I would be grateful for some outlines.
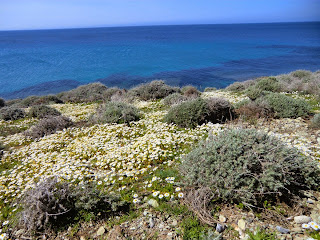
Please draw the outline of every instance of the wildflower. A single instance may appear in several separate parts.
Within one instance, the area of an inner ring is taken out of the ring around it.
[[[134,205],[135,204],[136,204],[140,202],[140,200],[136,198],[133,200]]]
[[[182,188],[178,187],[174,190],[177,192],[181,191],[181,189]]]
[[[120,181],[124,179],[123,178],[122,176],[120,177],[119,178]]]
[[[183,198],[184,194],[180,192],[178,195],[179,198]]]
[[[152,184],[151,183],[146,186],[148,187],[152,187]]]
[[[159,199],[162,199],[163,198],[163,194],[160,194],[159,197]]]
[[[302,228],[307,229],[309,229],[311,226],[308,224],[302,224]]]
[[[96,184],[101,185],[102,183],[102,181],[98,181],[98,183]]]
[[[317,231],[320,229],[319,225],[317,223],[313,222],[309,222],[309,224],[311,227],[312,228]]]
[[[169,197],[171,195],[169,193],[165,193],[164,195],[165,197]]]
[[[153,195],[155,197],[157,197],[160,192],[159,191],[153,192],[152,196]]]
[[[8,219],[6,222],[5,220],[2,224],[2,226],[4,226],[8,224],[9,223]]]
[[[0,236],[0,240],[6,239],[7,235],[6,233],[2,233]]]
[[[138,194],[135,193],[133,196],[133,198],[138,198]]]

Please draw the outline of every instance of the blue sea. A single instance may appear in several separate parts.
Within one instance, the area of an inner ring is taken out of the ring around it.
[[[261,76],[281,74],[300,69],[304,69],[313,71],[320,70],[320,22],[303,23],[242,24],[206,25],[152,26],[48,30],[12,31],[0,31],[0,96],[8,99],[13,98],[54,93],[71,89],[80,85],[96,81],[100,81],[108,86],[117,86],[123,88],[127,88],[156,79],[163,79],[169,84],[179,86],[190,84],[194,85],[202,89],[208,86],[212,87],[223,88],[235,81],[241,81]]]

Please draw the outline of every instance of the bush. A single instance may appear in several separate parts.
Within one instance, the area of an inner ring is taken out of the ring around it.
[[[209,121],[213,123],[223,123],[228,120],[232,120],[235,116],[234,108],[230,102],[222,98],[210,98],[205,101],[208,103],[209,115],[207,119]]]
[[[23,210],[21,214],[21,222],[29,233],[42,232],[49,229],[53,229],[56,227],[66,227],[66,225],[70,224],[75,220],[80,218],[87,213],[94,215],[98,215],[99,212],[105,216],[120,210],[126,203],[120,200],[120,196],[113,194],[105,194],[92,185],[79,186],[75,187],[66,182],[60,182],[55,178],[49,178],[39,183],[32,189],[26,192],[21,203]]]
[[[317,128],[320,129],[320,113],[319,113],[315,115],[314,116],[311,121],[311,125],[313,128]]]
[[[0,160],[2,159],[3,153],[4,148],[5,150],[4,144],[3,146],[1,142],[0,145]]]
[[[125,123],[129,124],[132,121],[138,121],[141,117],[141,115],[138,109],[131,105],[119,102],[111,102],[104,105],[97,109],[97,112],[91,117],[91,121],[95,123]]]
[[[179,92],[179,88],[170,86],[165,84],[165,82],[161,80],[156,80],[149,83],[141,85],[137,87],[130,90],[130,93],[134,96],[136,96],[142,100],[151,100],[160,99],[165,97],[173,93],[178,92]]]
[[[312,76],[312,72],[304,70],[296,70],[298,71],[291,72],[291,74],[292,76],[300,79],[307,78]]]
[[[163,99],[164,106],[165,105],[170,106],[174,105],[179,104],[188,100],[188,98],[187,97],[182,95],[179,93],[174,93],[172,94],[171,94]]]
[[[5,100],[1,98],[0,99],[0,108],[4,107],[6,104],[5,105]]]
[[[182,88],[181,91],[183,94],[185,96],[189,98],[196,98],[200,96],[201,94],[201,92],[197,90],[197,88],[193,86],[186,86]]]
[[[51,107],[49,107],[45,105],[38,105],[31,107],[31,108],[28,113],[28,116],[31,117],[39,118],[43,118],[51,116],[58,116],[62,114],[57,110]]]
[[[23,108],[32,106],[41,105],[45,105],[58,103],[63,103],[63,101],[61,99],[54,95],[49,95],[45,96],[30,96],[24,99],[20,99],[12,100],[9,102],[10,104],[18,107],[23,107]]]
[[[255,100],[261,96],[263,92],[264,91],[260,89],[255,86],[251,86],[245,90],[245,94],[252,100],[254,101]]]
[[[240,102],[237,106],[236,110],[235,111],[237,114],[238,115],[245,118],[259,118],[263,117],[264,118],[269,117],[273,117],[273,113],[269,106],[269,105],[264,102],[260,102],[258,105],[258,103],[254,101],[250,101],[246,100],[247,101]]]
[[[240,92],[245,90],[249,87],[255,84],[255,81],[253,80],[246,80],[248,81],[240,82],[235,82],[227,87],[226,86],[226,90],[236,92]]]
[[[0,109],[0,119],[2,119],[6,121],[11,120],[17,120],[25,117],[25,115],[26,115],[24,110],[19,108],[13,107],[4,107]]]
[[[79,103],[84,102],[88,103],[89,102],[104,101],[106,98],[110,93],[111,92],[106,92],[108,88],[104,85],[101,83],[90,83],[92,84],[84,85],[80,86],[72,90],[58,94],[57,96],[61,98],[64,102]]]
[[[255,130],[248,130],[239,129],[235,130],[227,130],[214,137],[209,138],[186,156],[181,165],[181,171],[185,178],[186,184],[196,187],[210,187],[214,193],[216,197],[228,202],[233,201],[237,203],[242,202],[246,203],[261,204],[265,199],[274,200],[279,196],[287,197],[291,194],[297,194],[304,189],[318,189],[320,182],[320,170],[317,163],[299,153],[296,149],[287,147],[277,139]]]
[[[257,100],[259,104],[259,101],[265,101],[270,107],[274,113],[275,117],[284,118],[295,118],[299,117],[308,116],[310,112],[311,108],[307,102],[303,100],[299,99],[295,99],[291,97],[278,93],[271,93]]]
[[[174,123],[178,125],[179,127],[192,128],[207,122],[207,119],[209,115],[209,110],[208,105],[206,101],[200,98],[196,98],[198,99],[188,101],[172,107],[169,111],[164,117],[164,121],[168,123]]]
[[[73,125],[72,121],[68,118],[64,116],[52,116],[49,118],[44,118],[41,120],[34,126],[30,129],[25,132],[25,135],[30,137],[34,139],[38,138],[55,133],[56,131],[60,131]]]
[[[268,78],[264,78],[258,79],[255,85],[255,87],[262,90],[263,91],[278,92],[280,89],[280,85],[278,80],[274,77],[266,77]]]
[[[214,87],[206,87],[204,90],[204,92],[210,92],[215,91],[218,89]]]

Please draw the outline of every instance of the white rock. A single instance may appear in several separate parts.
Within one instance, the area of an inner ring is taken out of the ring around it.
[[[299,216],[295,216],[294,219],[295,223],[300,224],[307,223],[311,221],[312,221],[311,217],[303,215]]]
[[[221,215],[219,215],[219,221],[223,223],[225,223],[227,220],[225,216]]]
[[[101,226],[96,233],[97,236],[100,236],[104,234],[105,232],[105,228],[102,226]]]
[[[159,206],[158,202],[154,199],[150,199],[148,202],[148,204],[155,208],[159,207]]]
[[[241,218],[238,222],[238,227],[243,231],[245,231],[246,227],[246,222],[242,219]]]

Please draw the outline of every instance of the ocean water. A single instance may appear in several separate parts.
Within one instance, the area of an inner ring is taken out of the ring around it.
[[[12,98],[54,93],[70,89],[82,84],[99,81],[109,86],[118,86],[124,88],[128,88],[138,84],[156,79],[162,79],[172,85],[182,86],[188,84],[194,85],[202,89],[208,86],[220,88],[225,87],[235,81],[241,81],[261,76],[281,74],[299,69],[320,70],[320,22],[306,23],[243,24],[211,25],[154,26],[50,30],[16,31],[0,31],[0,97]]]

